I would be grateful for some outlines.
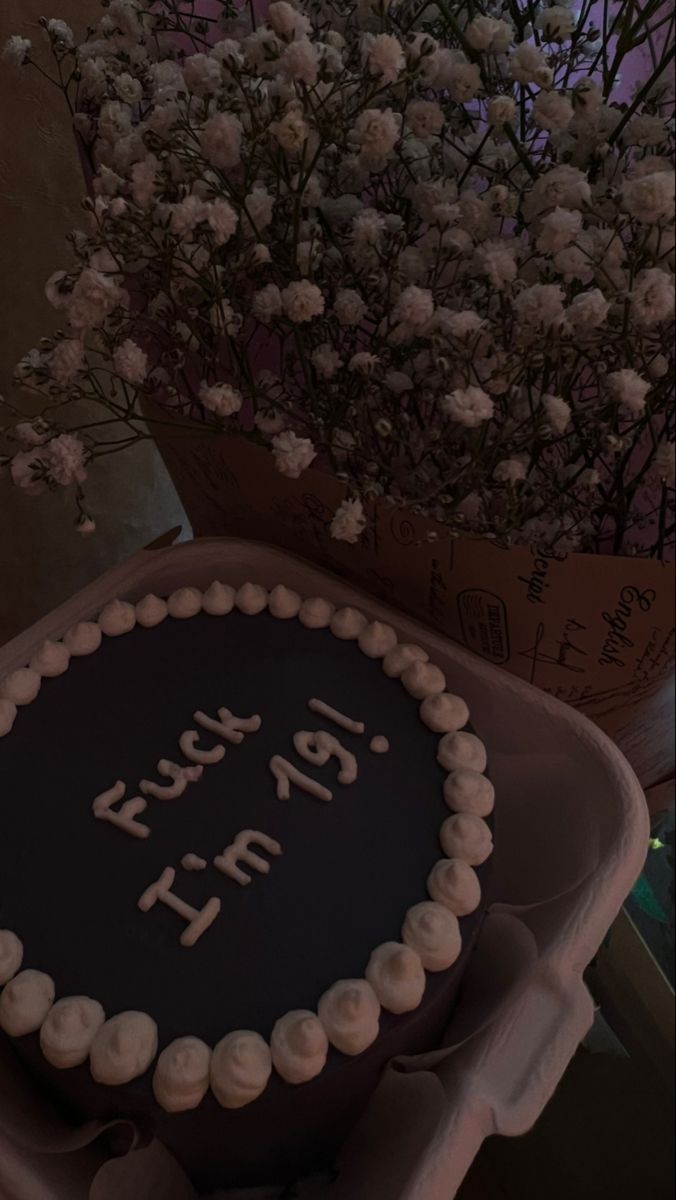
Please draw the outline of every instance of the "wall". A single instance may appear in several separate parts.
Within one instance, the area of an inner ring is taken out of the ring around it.
[[[56,327],[57,319],[43,295],[44,280],[56,269],[68,264],[67,233],[82,223],[80,200],[84,191],[67,112],[61,94],[29,66],[19,70],[2,60],[0,64],[0,385],[0,395],[17,403],[20,395],[11,383],[13,367],[23,353]],[[94,538],[83,539],[74,528],[72,506],[64,495],[29,498],[0,479],[0,644],[85,583],[173,524],[185,521],[179,502],[154,449],[146,444],[129,454],[109,456],[92,474],[88,497],[99,528]],[[101,12],[98,0],[0,0],[0,47],[14,32],[30,38],[40,50],[43,34],[37,23],[40,15],[60,17],[80,31]]]

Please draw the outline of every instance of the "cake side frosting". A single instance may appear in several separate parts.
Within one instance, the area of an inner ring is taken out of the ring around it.
[[[151,628],[168,616],[182,621],[203,612],[225,617],[233,608],[251,618],[266,610],[281,620],[297,619],[308,629],[329,629],[337,639],[356,640],[365,656],[379,661],[385,675],[419,701],[419,719],[439,737],[436,760],[448,771],[442,794],[453,815],[445,819],[439,834],[445,858],[431,865],[427,899],[410,906],[401,929],[403,943],[387,942],[373,951],[363,979],[339,980],[318,999],[318,1014],[294,1011],[280,1017],[273,1033],[272,1067],[289,1083],[301,1082],[324,1068],[322,1037],[343,1054],[358,1055],[378,1037],[380,1004],[394,1014],[412,1011],[423,1000],[425,971],[443,971],[457,959],[462,945],[456,918],[476,909],[482,896],[473,866],[485,860],[492,848],[491,832],[483,819],[493,809],[493,787],[485,776],[486,752],[479,738],[462,730],[470,716],[463,700],[446,692],[445,676],[420,647],[398,644],[395,630],[352,609],[339,610],[317,596],[304,601],[280,584],[269,593],[259,585],[246,583],[236,591],[216,582],[203,594],[194,588],[180,588],[166,599],[148,596],[136,605],[114,600],[104,607],[97,623],[83,622],[33,658],[29,667],[0,682],[0,696],[13,707],[6,734],[21,716],[14,706],[30,703],[40,691],[40,663],[46,679],[68,668],[70,657],[96,652],[102,637],[120,637],[136,626]],[[93,1077],[108,1084],[122,1083],[148,1069],[157,1054],[157,1029],[151,1014],[122,1012],[104,1022],[102,1006],[87,997],[62,997],[54,1005],[61,1016],[50,1018],[55,993],[50,978],[35,970],[23,986],[12,985],[21,964],[20,941],[11,931],[0,931],[0,1019],[7,1033],[44,1028],[43,1046],[52,1048],[46,1055],[53,1065],[67,1067],[91,1033],[89,1051]],[[215,718],[196,710],[192,719],[212,737],[202,745],[201,732],[187,728],[178,740],[178,749],[189,762],[184,766],[162,758],[155,768],[164,781],[139,780],[139,795],[126,798],[126,783],[119,781],[93,798],[92,817],[108,821],[126,835],[144,840],[152,836],[152,805],[175,801],[222,757],[228,744],[236,746],[261,727],[258,714],[238,718],[222,707]],[[223,1038],[212,1054],[200,1039],[188,1037],[165,1048],[157,1063],[154,1088],[156,1101],[170,1112],[197,1105],[206,1091],[207,1076],[219,1102],[233,1107],[252,1102],[266,1086],[260,1035],[239,1031]],[[359,715],[340,712],[322,699],[308,696],[307,706],[336,730],[298,731],[293,740],[296,753],[310,767],[334,760],[336,785],[348,788],[358,777],[357,759],[340,741],[340,729],[361,735],[367,730]],[[211,865],[241,887],[250,885],[253,875],[269,875],[271,863],[284,848],[262,830],[242,830],[227,848],[215,847]],[[220,900],[214,895],[200,911],[183,901],[176,885],[176,868],[169,865],[138,900],[143,913],[160,901],[185,922],[179,943],[189,950],[219,916]],[[269,765],[278,799],[285,800],[296,787],[325,804],[335,793],[281,755],[272,756]],[[388,753],[389,741],[377,728],[368,730],[369,746],[376,754]],[[209,864],[186,847],[178,869],[203,870]],[[247,1062],[256,1076],[256,1084],[246,1085]],[[76,1049],[59,1049],[69,1036]]]

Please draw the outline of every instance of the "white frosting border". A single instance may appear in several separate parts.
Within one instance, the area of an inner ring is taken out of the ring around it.
[[[283,584],[269,592],[259,585],[244,582],[237,591],[214,581],[204,593],[193,587],[177,589],[167,599],[150,596],[145,597],[135,606],[126,601],[114,600],[105,605],[96,622],[82,622],[65,633],[61,642],[54,643],[55,648],[62,646],[69,657],[64,670],[68,669],[71,658],[96,652],[101,643],[100,628],[110,636],[123,635],[137,625],[143,628],[149,627],[143,619],[149,601],[157,602],[159,619],[163,619],[166,614],[185,619],[204,611],[226,615],[232,610],[237,609],[253,616],[267,610],[279,619],[289,619],[296,604],[296,592],[287,591]],[[336,608],[318,596],[302,600],[293,616],[309,629],[329,627],[338,639],[354,638],[358,643],[362,652],[372,659],[379,660],[384,673],[396,683],[404,674],[409,676],[401,682],[406,686],[413,676],[415,686],[406,688],[422,703],[418,706],[421,721],[436,732],[444,732],[440,740],[437,760],[445,767],[447,760],[445,751],[451,740],[473,750],[471,768],[483,776],[485,769],[485,752],[482,744],[475,734],[462,734],[458,737],[456,723],[452,722],[450,732],[444,722],[429,721],[430,700],[445,698],[446,681],[441,670],[427,659],[425,652],[416,647],[402,646],[401,651],[420,651],[415,656],[411,655],[411,665],[415,664],[414,670],[409,673],[407,668],[400,673],[400,663],[394,652],[398,651],[399,643],[395,630],[377,621],[371,621],[357,609],[341,609],[340,614],[349,614],[351,623],[355,627],[347,633],[339,624],[337,633],[333,629],[333,619],[336,614]],[[14,722],[20,715],[16,710],[9,712],[10,701],[3,690],[6,683],[10,685],[8,690],[12,695],[14,679],[29,680],[28,671],[33,685],[26,692],[35,690],[30,699],[18,698],[17,705],[23,706],[37,697],[42,679],[53,677],[50,661],[45,663],[47,670],[42,674],[34,669],[39,659],[33,656],[30,667],[19,668],[20,675],[15,671],[6,679],[0,679],[0,696],[5,695],[5,724],[10,728],[3,728],[0,733],[10,733]],[[274,592],[276,600],[282,591],[295,602],[289,607],[268,604],[270,597]],[[21,965],[20,955],[15,967],[12,963],[3,980],[5,987],[15,978]],[[337,980],[332,989],[344,988],[355,982],[371,990],[365,979],[359,981]],[[157,1043],[145,1069],[150,1070],[158,1056]],[[430,892],[428,884],[428,900],[421,902],[427,905],[432,901],[433,907],[442,907],[435,904],[437,895]],[[405,920],[414,917],[421,901],[409,908]],[[228,601],[232,593],[232,603],[222,603],[221,590],[228,593]],[[280,1015],[277,1026],[286,1019],[298,1014],[290,1013]],[[210,602],[217,591],[219,603],[213,609]],[[5,930],[6,941],[17,937],[11,931]],[[152,1019],[144,1014],[134,1013],[134,1017],[142,1017],[153,1024]],[[456,701],[461,705],[465,704],[460,698],[448,696],[448,700]],[[374,957],[383,947],[375,947],[370,962]],[[118,1014],[119,1018],[128,1019],[132,1014]],[[332,711],[328,705],[323,705],[326,715]],[[454,761],[452,769],[458,769],[461,764]],[[89,638],[89,629],[99,634]],[[428,675],[432,681],[431,687],[426,686]],[[448,824],[448,819],[445,815],[442,827]],[[433,865],[439,867],[448,858]],[[50,1011],[53,1002],[47,1000]],[[108,1021],[100,1029],[108,1028]],[[156,1095],[158,1103],[162,1103],[161,1098]],[[433,879],[433,867],[429,877]],[[470,764],[462,762],[463,768]],[[204,606],[205,594],[208,602]],[[141,620],[137,619],[141,610]],[[459,954],[463,953],[461,944]],[[88,638],[83,640],[85,632]],[[362,728],[353,732],[361,732]],[[252,1095],[251,1100],[257,1097]]]

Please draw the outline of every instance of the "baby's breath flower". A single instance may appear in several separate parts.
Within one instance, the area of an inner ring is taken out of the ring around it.
[[[474,386],[456,389],[442,398],[441,403],[441,409],[443,413],[459,424],[467,428],[475,428],[491,418],[494,413],[494,405],[492,400],[481,388]]]
[[[330,532],[332,537],[337,540],[341,540],[353,544],[358,541],[366,526],[366,520],[361,499],[345,499],[336,511],[330,525]]]
[[[571,417],[571,409],[569,404],[561,397],[553,395],[543,395],[542,401],[548,422],[553,432],[559,434],[563,434],[568,427]]]
[[[374,168],[379,168],[386,162],[400,136],[400,120],[389,107],[382,110],[376,109],[366,109],[360,113],[349,135],[350,139],[356,142],[361,147],[361,155],[366,164]]]
[[[600,289],[596,288],[586,292],[578,293],[573,299],[565,314],[567,321],[582,333],[594,330],[605,322],[610,306]]]
[[[296,154],[301,152],[310,135],[310,129],[306,121],[301,107],[295,104],[291,104],[282,118],[278,121],[272,123],[270,127],[271,132],[277,141],[287,153]]]
[[[242,127],[238,117],[230,113],[220,112],[213,115],[205,124],[199,135],[201,149],[205,156],[212,165],[219,168],[230,168],[236,166],[240,160],[240,154],[242,134]]]
[[[517,82],[524,84],[534,83],[543,88],[550,87],[553,80],[553,73],[543,52],[530,42],[521,42],[511,53],[509,57],[509,68],[513,79]]]
[[[30,40],[13,34],[6,42],[3,49],[3,57],[15,66],[22,66],[30,60],[32,46]]]
[[[306,37],[292,42],[284,49],[279,64],[284,76],[290,80],[302,83],[313,88],[317,82],[319,66],[319,61],[316,48]]]
[[[401,44],[395,36],[388,34],[379,34],[368,44],[368,65],[370,73],[381,78],[384,83],[394,83],[405,66],[405,57]]]
[[[92,517],[82,512],[76,527],[79,534],[85,537],[93,535],[96,531],[96,522]]]
[[[77,435],[64,433],[50,440],[40,452],[40,457],[44,457],[50,479],[60,486],[67,486],[74,482],[84,482],[87,476],[85,465],[88,455],[85,447]]]
[[[638,325],[651,328],[673,317],[675,301],[674,290],[674,277],[659,267],[646,269],[641,273],[631,293],[631,311]]]
[[[477,16],[470,22],[465,31],[465,38],[474,49],[482,52],[494,54],[504,53],[508,48],[514,36],[513,27],[506,21],[487,16]]]
[[[196,53],[186,58],[183,65],[183,75],[187,88],[198,95],[214,94],[219,90],[222,80],[222,69],[219,61],[203,53]]]
[[[533,119],[538,126],[549,131],[566,129],[574,117],[573,105],[567,97],[554,91],[541,91],[536,98],[532,110]]]
[[[273,453],[276,467],[282,474],[295,479],[309,466],[316,456],[316,450],[309,439],[297,436],[293,431],[285,431],[274,436],[272,440]]]
[[[148,373],[148,356],[133,340],[128,338],[116,348],[113,354],[113,362],[116,370],[122,379],[133,385],[139,385],[143,383]]]
[[[266,325],[282,313],[282,298],[279,288],[274,284],[268,284],[254,295],[252,303],[252,312],[256,319]]]
[[[676,175],[673,170],[669,171],[665,170],[646,175],[630,180],[625,181],[623,189],[623,205],[629,213],[642,223],[653,224],[661,220],[673,218]]]
[[[494,126],[501,126],[512,121],[516,112],[516,105],[514,99],[506,94],[492,98],[489,102],[487,108],[487,120],[489,125]]]
[[[342,365],[342,361],[340,355],[335,348],[328,343],[322,343],[312,352],[311,359],[313,365],[319,377],[328,380],[333,378],[337,373]]]
[[[67,339],[58,342],[49,359],[49,369],[52,376],[60,385],[64,386],[72,381],[81,370],[84,364],[84,345],[80,339]]]
[[[282,304],[285,315],[294,323],[306,323],[319,316],[324,312],[325,304],[324,298],[319,288],[308,279],[291,282],[281,293]]]
[[[493,478],[500,483],[505,483],[512,486],[525,480],[527,476],[527,467],[521,458],[511,458],[505,459],[496,465],[493,474]]]
[[[223,383],[208,385],[203,381],[200,386],[199,395],[200,400],[204,407],[218,416],[224,417],[233,415],[239,411],[243,401],[241,393],[231,385]]]
[[[613,400],[620,405],[633,416],[639,416],[643,413],[646,403],[646,397],[651,388],[650,382],[644,379],[633,369],[625,368],[612,372],[606,376],[606,384]]]
[[[562,42],[571,36],[576,26],[576,17],[569,8],[563,5],[553,5],[542,8],[535,19],[535,27],[542,32],[546,41],[553,42]]]
[[[366,351],[362,351],[353,355],[348,363],[348,371],[364,375],[371,375],[376,368],[379,362],[378,356]]]
[[[365,315],[367,308],[362,296],[355,289],[340,289],[336,294],[333,309],[341,325],[345,326],[358,325]]]
[[[580,212],[568,210],[564,208],[556,207],[542,218],[536,238],[536,248],[543,253],[555,253],[573,243],[582,229],[582,217]]]
[[[283,0],[275,0],[269,6],[267,12],[267,21],[276,34],[287,41],[307,36],[311,30],[311,23],[302,11]]]
[[[422,289],[414,285],[410,285],[404,289],[396,303],[393,312],[394,319],[416,330],[422,329],[432,319],[434,312],[434,301],[432,292],[428,289]]]
[[[48,19],[46,26],[46,32],[50,40],[60,48],[72,49],[75,41],[75,37],[72,29],[65,21],[58,19]]]

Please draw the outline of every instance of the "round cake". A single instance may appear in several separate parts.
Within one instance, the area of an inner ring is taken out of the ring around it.
[[[488,899],[493,799],[483,743],[468,729],[468,708],[421,646],[400,644],[393,628],[317,597],[302,598],[288,588],[214,583],[204,593],[188,586],[165,598],[110,602],[99,615],[38,648],[30,663],[0,681],[0,1029],[33,1076],[73,1121],[126,1115],[166,1143],[200,1186],[245,1185],[287,1179],[328,1164],[367,1104],[385,1064],[397,1054],[417,1054],[440,1043]]]

